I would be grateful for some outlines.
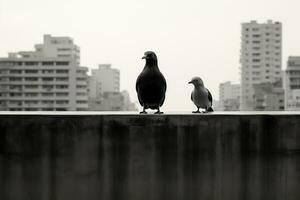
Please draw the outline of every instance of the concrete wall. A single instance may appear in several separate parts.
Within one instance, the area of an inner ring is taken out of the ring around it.
[[[98,199],[111,200],[129,199],[134,200],[172,200],[176,199],[233,200],[261,199],[266,200],[300,200],[300,115],[159,115],[18,115],[9,115],[1,114],[0,122],[0,200],[76,200],[83,199],[94,200]]]

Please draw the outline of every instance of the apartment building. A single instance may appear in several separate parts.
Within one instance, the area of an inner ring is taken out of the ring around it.
[[[95,98],[100,96],[104,94],[104,92],[119,92],[120,90],[120,74],[119,70],[111,67],[111,64],[99,64],[97,69],[92,69],[91,78],[90,76],[89,85],[90,98]]]
[[[45,44],[36,45],[36,51],[24,51],[16,53],[9,53],[9,56],[4,58],[0,58],[0,110],[9,111],[75,111],[88,110],[88,95],[87,74],[88,68],[79,66],[78,61],[77,51],[70,53],[70,56],[61,56],[55,54],[49,53],[52,46],[53,39],[56,38],[57,48],[61,48],[63,41],[69,41],[65,46],[75,46],[70,38],[66,37],[51,37],[48,35],[44,36]]]
[[[239,110],[240,106],[240,94],[241,96],[240,88],[241,90],[240,84],[232,84],[231,82],[227,81],[228,82],[222,83],[219,86],[219,110],[228,111],[235,111]]]
[[[32,51],[21,51],[16,54],[18,54],[25,58],[34,57],[46,57],[71,59],[75,59],[77,65],[80,65],[80,47],[76,45],[71,37],[54,37],[48,34],[47,34],[43,36],[43,43],[41,44],[37,44],[34,46],[36,50]]]
[[[294,111],[299,111],[300,109],[300,56],[290,56],[288,59],[287,64],[287,68],[285,72],[285,110]]]
[[[279,22],[274,22],[270,20],[265,23],[257,23],[256,21],[252,21],[249,23],[242,23],[241,46],[241,55],[240,59],[241,65],[241,110],[255,110],[255,102],[254,85],[268,83],[282,82],[282,73],[281,69],[282,55],[282,24]]]

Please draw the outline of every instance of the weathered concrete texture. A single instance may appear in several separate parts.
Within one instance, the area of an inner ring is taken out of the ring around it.
[[[149,115],[61,115],[57,116],[19,115],[0,115],[0,200],[7,200],[97,200],[101,199],[108,200],[155,200],[178,199],[191,200],[195,199],[216,200],[245,200],[249,199],[262,200],[300,200],[300,115],[163,115],[159,116]]]

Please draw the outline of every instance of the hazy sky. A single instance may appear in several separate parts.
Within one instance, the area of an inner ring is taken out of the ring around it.
[[[190,99],[191,86],[186,83],[194,76],[200,76],[215,98],[218,98],[218,86],[220,82],[230,81],[239,82],[240,23],[252,20],[263,22],[269,19],[283,22],[283,69],[288,55],[300,55],[300,0],[294,0],[180,0],[171,0],[88,0],[0,0],[0,56],[4,57],[9,52],[24,50],[32,50],[34,44],[41,43],[43,34],[51,34],[55,36],[71,36],[81,48],[81,64],[90,68],[96,68],[99,63],[110,63],[121,71],[121,88],[129,91],[132,99],[136,100],[135,84],[136,78],[144,66],[143,53],[148,50],[153,50],[158,54],[159,66],[166,78],[168,86],[165,104],[162,109],[163,111],[188,110],[195,109]]]

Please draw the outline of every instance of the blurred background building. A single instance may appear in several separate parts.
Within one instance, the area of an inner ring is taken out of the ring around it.
[[[222,83],[219,86],[219,105],[218,109],[224,111],[238,111],[240,108],[240,97],[241,93],[240,89],[240,84],[232,84],[229,80],[228,82]]]
[[[282,86],[282,83],[283,82],[279,81],[275,83],[268,83],[255,84],[254,87],[254,110],[261,111],[277,111],[284,110],[284,90]]]
[[[91,75],[89,79],[89,110],[117,111],[118,110],[126,111],[131,110],[136,110],[135,104],[130,101],[129,92],[125,91],[120,92],[120,74],[119,70],[111,67],[111,64],[100,64],[97,69],[92,69]]]
[[[280,22],[274,22],[270,20],[266,23],[257,23],[256,21],[252,21],[249,23],[242,23],[241,48],[241,55],[240,59],[241,65],[241,99],[240,110],[257,110],[257,100],[261,101],[261,97],[258,96],[259,91],[266,89],[266,82],[268,86],[276,85],[277,86],[283,84],[277,82],[282,82],[282,73],[281,69],[282,55],[282,26]],[[281,110],[278,106],[267,105],[270,101],[263,101],[266,105],[262,107],[259,106],[260,110],[263,108],[268,109],[266,108],[272,107]],[[277,95],[277,90],[270,90],[270,94],[274,92],[273,98],[280,98],[273,101],[279,102],[282,98]]]
[[[285,106],[286,110],[290,110],[291,111],[296,110],[300,111],[300,56],[290,56],[288,59],[286,72],[285,73]]]
[[[87,75],[88,67],[79,66],[80,60],[79,51],[79,47],[73,43],[73,39],[68,37],[52,37],[49,35],[45,35],[43,44],[35,45],[35,51],[23,51],[15,53],[9,53],[9,56],[5,58],[0,58],[0,110],[15,111],[63,111],[70,110],[75,111],[88,110]]]

